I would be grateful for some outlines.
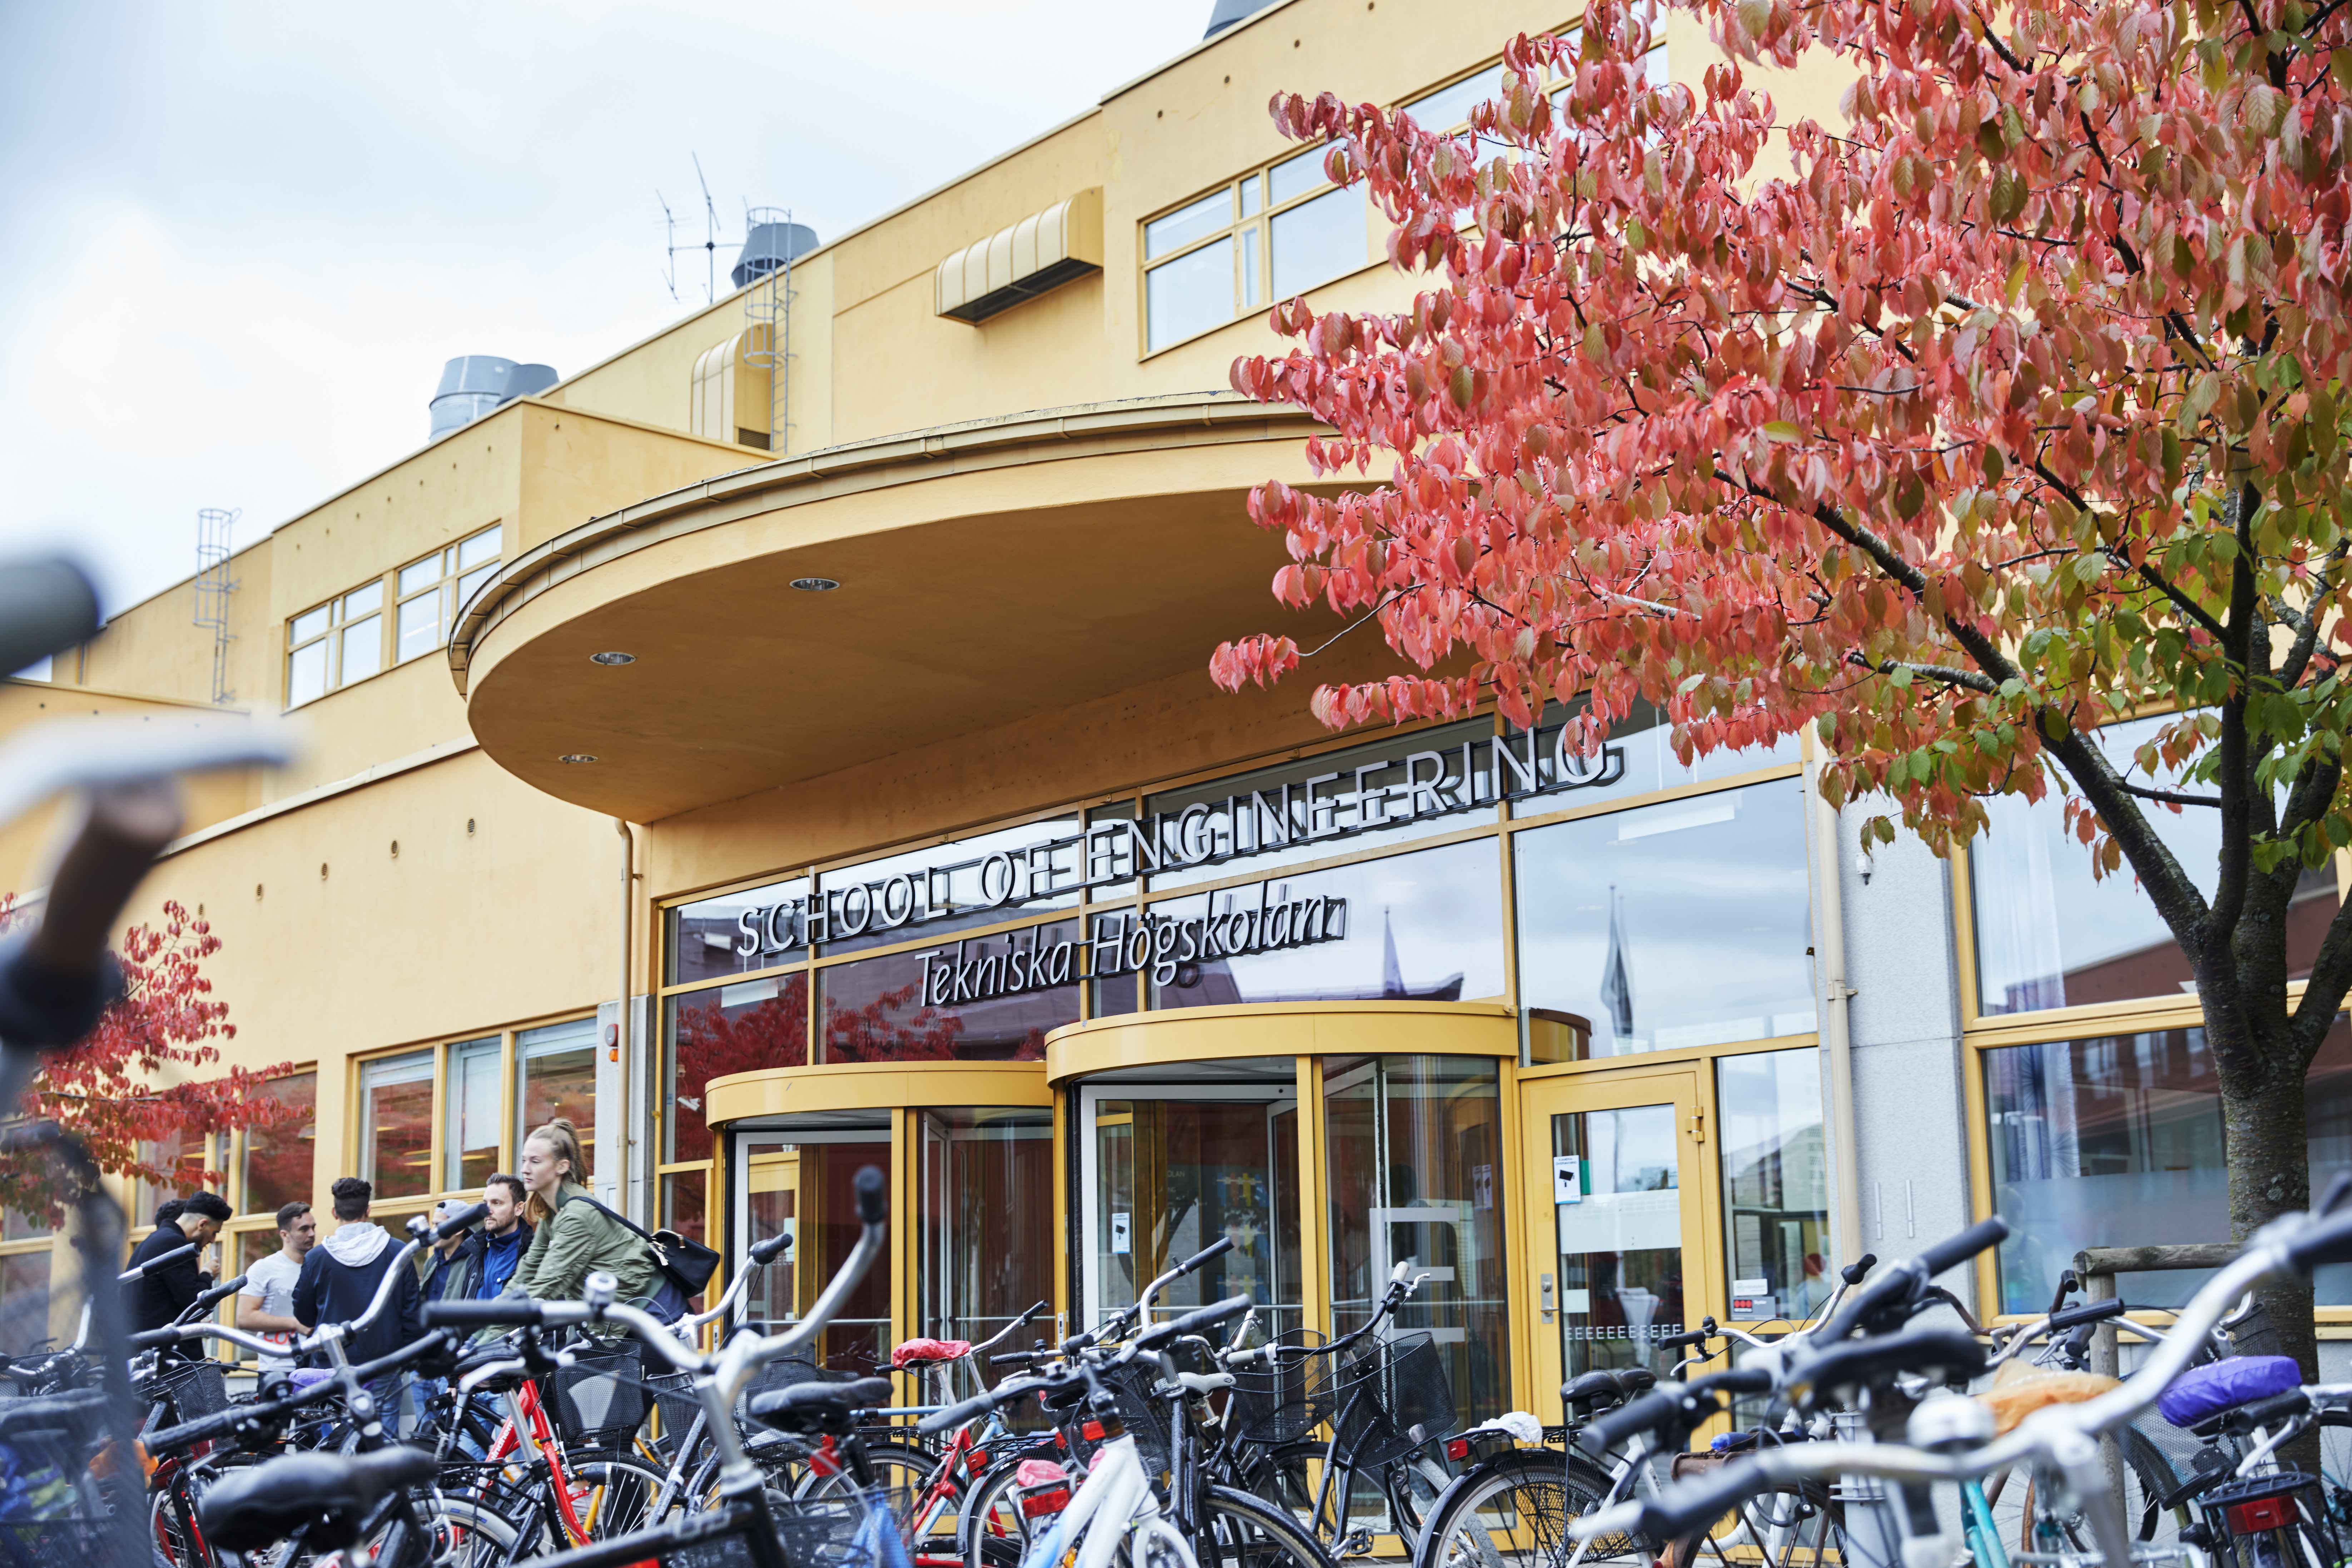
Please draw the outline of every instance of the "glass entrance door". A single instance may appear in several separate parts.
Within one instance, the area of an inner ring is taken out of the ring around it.
[[[1706,1189],[1699,1161],[1705,1133],[1696,1074],[1685,1070],[1595,1079],[1583,1075],[1523,1083],[1524,1147],[1530,1163],[1525,1177],[1538,1312],[1534,1386],[1538,1410],[1549,1423],[1562,1420],[1558,1390],[1564,1380],[1596,1368],[1647,1367],[1663,1378],[1681,1355],[1658,1344],[1704,1316],[1711,1300],[1702,1213]]]
[[[1171,1286],[1158,1301],[1160,1320],[1245,1290],[1260,1303],[1260,1323],[1268,1334],[1300,1326],[1300,1228],[1297,1187],[1298,1121],[1295,1088],[1117,1085],[1081,1089],[1084,1298],[1078,1317],[1088,1327],[1133,1301],[1152,1278],[1224,1237],[1234,1249]]]
[[[813,1301],[850,1254],[863,1230],[856,1213],[854,1180],[861,1167],[876,1165],[887,1178],[894,1168],[888,1113],[882,1112],[880,1125],[871,1129],[768,1130],[733,1133],[730,1163],[734,1177],[734,1256],[781,1232],[793,1236],[793,1247],[758,1273],[747,1289],[745,1319],[772,1332],[796,1320],[802,1306]],[[867,1372],[886,1363],[891,1327],[889,1266],[885,1262],[871,1269],[816,1345],[818,1363],[833,1370]]]

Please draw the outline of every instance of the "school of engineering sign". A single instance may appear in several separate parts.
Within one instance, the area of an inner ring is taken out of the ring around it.
[[[871,877],[854,868],[824,874],[817,891],[742,910],[732,951],[739,963],[756,968],[794,950],[905,929],[910,938],[928,923],[1073,897],[1080,890],[1300,848],[1539,795],[1613,784],[1625,774],[1622,748],[1612,745],[1588,759],[1568,751],[1568,725],[1486,736],[1438,750],[1412,735],[1316,760],[1339,766],[1291,781],[1221,794],[1213,784],[1168,809],[1134,816],[1095,816],[1073,833],[1036,824],[1034,838],[977,853],[974,842],[940,846],[937,859]],[[924,957],[922,994],[928,1005],[949,1005],[1072,984],[1081,977],[1079,948],[1091,949],[1090,975],[1131,973],[1149,964],[1165,984],[1178,966],[1346,938],[1346,901],[1330,898],[1270,901],[1263,884],[1252,907],[1203,917],[1126,913],[1096,917],[1092,937],[1019,947],[1016,932],[1002,952],[969,941]],[[1022,830],[986,835],[1000,842]]]

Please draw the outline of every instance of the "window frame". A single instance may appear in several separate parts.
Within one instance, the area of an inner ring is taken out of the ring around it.
[[[363,1132],[360,1113],[364,1101],[363,1079],[368,1064],[430,1053],[432,1089],[427,1190],[424,1194],[376,1201],[376,1217],[380,1222],[428,1211],[443,1199],[478,1201],[480,1188],[446,1185],[451,1173],[454,1065],[460,1050],[495,1041],[499,1049],[498,1102],[494,1123],[498,1144],[493,1173],[515,1173],[521,1137],[516,1127],[520,1103],[520,1036],[538,1028],[598,1021],[597,1012],[572,1012],[497,1026],[475,1028],[352,1057],[346,1075],[344,1131],[341,1141],[341,1169],[357,1172]]]
[[[1308,160],[1319,162],[1328,150],[1327,144],[1284,153],[1216,186],[1195,193],[1141,221],[1138,226],[1138,297],[1142,360],[1151,359],[1231,325],[1274,303],[1272,237],[1274,221],[1336,191],[1356,187],[1335,186],[1318,168],[1315,182],[1277,204],[1270,201],[1274,170]],[[1229,315],[1154,347],[1151,341],[1150,289],[1152,275],[1226,240],[1234,242],[1231,265],[1234,307]],[[1228,201],[1229,220],[1223,226],[1202,233],[1158,256],[1144,256],[1149,226],[1214,196],[1221,189]],[[1365,258],[1357,266],[1309,284],[1297,292],[1324,286],[1376,265],[1369,218],[1364,236]],[[1259,198],[1253,207],[1246,204],[1244,192],[1255,187]],[[1255,283],[1255,297],[1244,298],[1244,283]]]
[[[438,549],[359,583],[287,618],[281,677],[281,705],[287,710],[306,706],[426,656],[435,647],[444,647],[468,595],[462,590],[469,580],[478,587],[503,562],[503,520],[478,529]],[[399,616],[406,605],[439,595],[436,643],[404,657],[400,652]],[[345,635],[372,615],[379,617],[376,667],[362,675],[345,679],[343,653]],[[294,696],[294,660],[321,644],[322,684],[316,694],[297,700]],[[400,584],[404,574],[437,559],[438,572],[429,584],[404,593]],[[350,600],[373,589],[378,594],[374,608],[353,611]],[[313,615],[324,616],[316,631],[306,637],[299,635],[302,621]],[[489,552],[467,563],[467,551],[487,540],[493,542]]]

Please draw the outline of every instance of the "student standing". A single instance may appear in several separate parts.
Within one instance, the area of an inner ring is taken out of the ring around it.
[[[155,1226],[132,1252],[128,1265],[133,1268],[194,1243],[198,1251],[151,1272],[139,1280],[133,1300],[133,1331],[146,1331],[173,1325],[211,1283],[211,1277],[201,1270],[199,1260],[232,1214],[228,1204],[215,1194],[199,1192],[186,1198],[167,1201],[158,1209]],[[194,1361],[205,1356],[202,1341],[182,1341],[166,1348],[166,1356]]]
[[[293,1317],[305,1323],[352,1322],[367,1310],[385,1273],[401,1253],[389,1233],[370,1220],[373,1184],[358,1177],[339,1178],[331,1189],[337,1228],[304,1258],[294,1292]],[[345,1355],[354,1364],[378,1360],[418,1338],[420,1294],[415,1272],[404,1267],[383,1315],[366,1330],[345,1342]]]
[[[277,1228],[281,1239],[281,1248],[258,1261],[247,1272],[247,1282],[236,1299],[236,1326],[280,1344],[290,1344],[293,1337],[309,1331],[309,1326],[294,1316],[293,1298],[303,1261],[318,1239],[318,1222],[310,1204],[295,1200],[281,1206],[277,1213]],[[292,1355],[263,1356],[259,1363],[262,1373],[292,1370]]]

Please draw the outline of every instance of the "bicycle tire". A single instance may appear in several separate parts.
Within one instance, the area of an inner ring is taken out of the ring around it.
[[[411,1504],[418,1523],[431,1545],[430,1562],[437,1568],[494,1568],[509,1561],[519,1536],[510,1523],[488,1508],[470,1500],[425,1493]]]
[[[896,1500],[903,1497],[909,1504],[920,1499],[940,1465],[939,1455],[914,1444],[867,1441],[863,1446],[878,1484]],[[961,1510],[951,1507],[944,1510],[921,1535],[913,1534],[910,1521],[901,1517],[900,1523],[908,1530],[908,1556],[919,1566],[929,1561],[936,1568],[961,1558],[955,1533]],[[856,1497],[860,1489],[845,1471],[825,1476],[805,1473],[792,1494],[797,1501]]]
[[[966,1489],[959,1510],[956,1531],[965,1568],[1015,1568],[1026,1557],[1031,1539],[1027,1518],[1012,1496],[1018,1485],[1018,1457],[998,1461]]]
[[[1549,1449],[1518,1449],[1494,1457],[1459,1476],[1438,1500],[1413,1550],[1412,1568],[1535,1568],[1564,1563],[1575,1547],[1566,1522],[1597,1508],[1612,1489],[1612,1478],[1584,1458]],[[1629,1535],[1602,1538],[1586,1553],[1585,1562],[1649,1563],[1654,1555],[1645,1542]]]
[[[1248,1493],[1222,1486],[1212,1486],[1203,1500],[1201,1535],[1192,1545],[1201,1568],[1333,1568],[1334,1561],[1318,1542],[1286,1512]]]

